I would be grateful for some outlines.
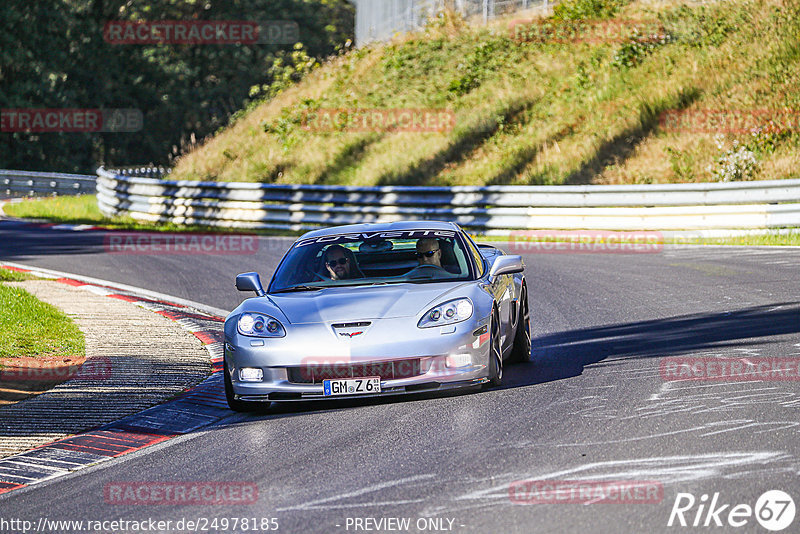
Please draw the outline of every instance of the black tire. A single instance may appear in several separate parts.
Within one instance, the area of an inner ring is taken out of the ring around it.
[[[489,387],[499,386],[502,384],[503,372],[503,367],[502,352],[500,336],[500,327],[498,313],[494,311],[491,318],[490,333],[489,370]]]
[[[226,362],[224,362],[223,367],[224,383],[226,399],[228,405],[231,410],[242,413],[249,412],[262,411],[267,409],[271,403],[269,403],[242,401],[235,398],[232,383]]]
[[[520,301],[519,322],[515,334],[512,351],[508,362],[517,363],[531,362],[531,332],[529,306],[526,286],[523,285]]]

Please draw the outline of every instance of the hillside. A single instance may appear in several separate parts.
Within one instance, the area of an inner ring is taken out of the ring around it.
[[[800,109],[800,2],[734,1],[711,4],[593,0],[565,0],[549,19],[528,22],[525,33],[510,29],[510,20],[497,21],[488,27],[470,25],[452,14],[444,15],[421,33],[399,37],[392,43],[353,50],[328,61],[300,82],[254,108],[179,161],[172,178],[323,184],[390,185],[653,183],[741,179],[768,179],[797,177],[800,160],[795,110]],[[404,109],[451,110],[454,119],[444,132],[394,131],[319,131],[319,118],[332,109],[381,110]],[[720,119],[734,125],[717,134]],[[665,113],[683,111],[675,129],[675,118]],[[632,34],[632,25],[650,33]],[[588,30],[580,25],[593,19]]]

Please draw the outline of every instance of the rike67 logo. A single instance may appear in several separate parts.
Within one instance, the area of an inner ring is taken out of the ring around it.
[[[796,511],[795,503],[790,495],[780,490],[770,490],[762,494],[757,500],[754,507],[744,503],[734,505],[723,501],[720,497],[720,492],[714,493],[709,501],[709,494],[703,494],[698,500],[692,493],[678,493],[672,508],[667,525],[670,527],[675,526],[739,528],[752,523],[753,517],[764,528],[770,531],[782,531],[791,525],[795,517]]]

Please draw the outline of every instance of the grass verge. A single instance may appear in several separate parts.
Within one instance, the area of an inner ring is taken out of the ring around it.
[[[13,217],[37,219],[46,219],[52,222],[79,224],[110,224],[115,221],[106,217],[99,211],[95,195],[80,195],[78,196],[60,196],[26,200],[5,204],[3,208],[4,213]]]
[[[708,238],[698,244],[712,245],[749,246],[800,246],[800,229],[799,231],[789,234],[783,235],[773,234],[749,236],[744,236],[724,238],[715,238],[717,239]]]
[[[136,220],[130,217],[108,217],[101,213],[97,205],[96,195],[82,195],[80,196],[61,196],[27,200],[4,205],[3,210],[6,215],[23,219],[46,220],[50,222],[61,224],[84,224],[98,226],[118,230],[179,233],[183,232],[200,233],[216,233],[259,234],[275,236],[295,236],[304,233],[287,230],[273,230],[265,231],[191,225],[180,225],[172,223],[151,223]]]
[[[72,320],[65,314],[52,305],[42,302],[23,289],[0,284],[0,369],[3,365],[3,360],[13,358],[37,358],[54,357],[75,359],[84,356],[84,336]],[[22,274],[0,268],[0,280],[18,280]]]
[[[15,281],[20,281],[33,279],[34,277],[25,273],[9,269],[0,267],[0,282]]]
[[[76,375],[85,360],[85,340],[83,334],[69,317],[57,308],[41,301],[23,289],[6,285],[1,282],[29,280],[35,277],[5,268],[0,268],[0,406],[8,405],[45,392]]]

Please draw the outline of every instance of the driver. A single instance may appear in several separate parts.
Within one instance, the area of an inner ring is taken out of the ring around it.
[[[341,280],[361,277],[358,267],[355,263],[355,257],[351,251],[340,245],[334,244],[327,248],[324,255],[324,261],[325,267],[332,280]]]
[[[432,238],[424,238],[417,241],[416,246],[418,260],[420,265],[431,265],[442,268],[441,261],[442,253],[438,239]]]

